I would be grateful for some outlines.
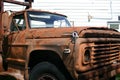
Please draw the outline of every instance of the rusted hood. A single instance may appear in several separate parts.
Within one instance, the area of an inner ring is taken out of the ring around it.
[[[28,36],[29,34],[28,38],[57,38],[66,37],[70,37],[71,36],[73,32],[77,32],[80,38],[81,37],[87,38],[91,37],[89,38],[100,37],[120,37],[120,36],[119,32],[105,28],[96,28],[90,27],[92,28],[84,27],[73,27],[69,28],[46,28],[42,29],[44,28],[36,29],[30,29],[27,34]]]

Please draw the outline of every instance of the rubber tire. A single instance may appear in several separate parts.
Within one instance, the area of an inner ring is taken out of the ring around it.
[[[0,80],[17,80],[15,77],[8,75],[0,75]]]
[[[39,76],[46,73],[52,75],[58,79],[56,80],[66,80],[64,75],[57,69],[55,65],[48,62],[44,62],[37,64],[32,70],[30,74],[29,80],[38,80]]]
[[[113,77],[108,80],[116,80],[116,76],[113,76]]]

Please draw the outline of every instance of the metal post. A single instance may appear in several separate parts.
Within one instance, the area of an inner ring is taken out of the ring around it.
[[[32,0],[29,0],[30,8],[32,7]]]
[[[32,0],[27,0],[29,1],[25,1],[29,3],[29,6],[26,6],[26,9],[28,9],[32,7]]]
[[[12,0],[4,0],[4,2],[15,4],[21,5],[24,6],[30,6],[30,4],[25,2],[23,2]]]
[[[3,0],[0,0],[0,34],[2,33],[2,12],[4,11]],[[0,35],[0,36],[1,36],[2,35]]]
[[[3,0],[0,0],[0,13],[3,12],[4,8],[3,4]]]
[[[0,0],[0,44],[1,48],[0,46],[0,52],[2,52],[2,33],[3,35],[2,26],[2,12],[4,11],[3,0]]]

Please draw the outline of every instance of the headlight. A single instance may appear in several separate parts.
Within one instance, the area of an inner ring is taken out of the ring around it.
[[[84,57],[83,55],[84,59],[85,64],[86,63],[90,62],[91,58],[90,51],[89,49],[86,49],[84,53]]]

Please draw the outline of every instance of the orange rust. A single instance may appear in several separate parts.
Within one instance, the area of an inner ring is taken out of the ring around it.
[[[10,16],[7,12],[0,13],[0,52],[2,55],[1,61],[0,65],[5,67],[1,67],[0,70],[1,70],[0,75],[4,75],[3,73],[16,77],[15,73],[16,73],[20,76],[21,80],[26,79],[24,80],[29,80],[30,73],[33,68],[33,67],[42,62],[46,62],[46,61],[55,65],[64,75],[64,71],[67,70],[65,73],[70,75],[69,76],[69,80],[72,80],[72,78],[75,80],[105,80],[109,78],[113,77],[120,72],[120,33],[114,30],[106,28],[101,27],[99,28],[83,26],[77,27],[70,27],[64,26],[58,27],[51,25],[51,24],[55,23],[53,21],[58,19],[59,22],[62,18],[66,19],[66,16],[61,14],[49,12],[50,11],[45,11],[30,9],[26,9],[26,10],[15,12],[11,12]],[[45,25],[41,23],[44,22],[50,26],[52,27],[49,27],[45,26],[39,27],[40,25],[36,28],[32,28],[32,26],[36,26],[39,20],[43,21],[38,23]],[[3,68],[7,71],[3,72],[2,72],[2,68]],[[46,16],[41,13],[48,14],[50,14]],[[32,19],[34,24],[35,22],[36,24],[32,25]],[[62,21],[60,22],[64,22],[66,21]],[[67,78],[68,80],[68,76],[67,74]],[[36,22],[33,21],[36,20]],[[4,0],[7,1],[9,0]],[[22,4],[24,3],[19,3]],[[49,19],[52,18],[51,20]],[[19,22],[22,21],[21,23]]]

